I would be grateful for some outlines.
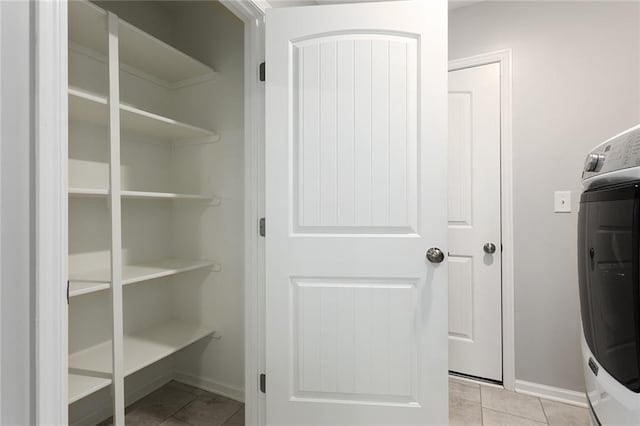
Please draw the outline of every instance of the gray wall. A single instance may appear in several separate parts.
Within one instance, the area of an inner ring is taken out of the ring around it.
[[[583,390],[579,340],[580,331],[576,255],[576,232],[581,170],[586,153],[595,145],[619,132],[640,122],[640,4],[615,2],[486,2],[452,11],[449,20],[449,57],[453,59],[509,48],[513,50],[513,144],[515,248],[516,379],[574,390]],[[571,190],[573,212],[569,214],[553,214],[553,194],[554,190]]]
[[[34,423],[33,348],[32,311],[32,223],[32,132],[32,76],[31,3],[24,1],[2,1],[0,5],[0,204],[0,288],[0,425],[25,425]]]

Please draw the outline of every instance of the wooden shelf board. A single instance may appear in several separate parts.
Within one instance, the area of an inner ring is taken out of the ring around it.
[[[78,188],[72,188],[74,187],[68,189],[68,195],[71,197],[105,197],[109,194],[107,189]]]
[[[70,404],[79,400],[110,385],[113,380],[77,374],[69,373],[68,378],[68,403]]]
[[[189,200],[193,200],[214,201],[217,200],[213,197],[197,194],[166,193],[160,192],[134,191],[126,190],[122,190],[121,194],[123,198],[158,199],[168,199]]]
[[[69,287],[69,297],[73,297],[96,292],[100,291],[109,290],[110,286],[109,282],[79,281],[72,281],[70,278]]]
[[[121,198],[132,199],[145,199],[168,200],[181,200],[208,201],[213,205],[220,205],[220,199],[206,195],[162,192],[141,191],[121,190]],[[68,189],[68,193],[70,197],[105,197],[109,195],[108,189],[80,188],[73,187]]]
[[[193,260],[175,259],[172,258],[159,261],[151,262],[139,265],[129,265],[123,266],[123,285],[169,276],[181,273],[209,267],[216,266],[215,262],[207,260]]]
[[[159,139],[177,141],[205,141],[214,142],[219,140],[219,136],[214,132],[194,126],[166,117],[143,110],[130,105],[120,104],[120,122],[122,131],[150,136]],[[69,116],[71,121],[81,121],[106,126],[108,122],[108,103],[106,97],[77,88],[69,87]]]
[[[69,117],[71,121],[77,121],[86,122],[94,124],[107,126],[108,122],[108,107],[106,98],[74,88],[69,88],[68,107]]]
[[[197,341],[215,333],[215,327],[196,324],[175,320],[171,320],[138,332],[124,336],[124,364],[125,376],[129,375],[158,361]],[[69,368],[91,371],[104,374],[111,374],[112,367],[111,340],[69,355]]]
[[[119,37],[120,57],[123,64],[157,77],[171,85],[180,85],[191,81],[214,76],[215,72],[212,68],[191,57],[151,35],[120,19]]]
[[[108,48],[107,41],[107,13],[102,9],[88,1],[74,1],[68,1],[68,36],[70,40],[87,47],[99,53],[106,57]]]
[[[214,270],[220,268],[215,262],[208,260],[189,260],[183,259],[169,258],[143,264],[123,265],[123,285],[127,285],[144,281],[175,275],[181,273],[214,266]],[[75,296],[108,289],[111,278],[110,269],[98,270],[80,273],[70,273],[69,277],[70,283],[70,296]]]
[[[168,87],[179,87],[188,83],[200,81],[213,77],[216,73],[212,68],[191,57],[153,36],[120,19],[119,24],[119,55],[121,63],[121,68],[128,68],[140,71],[161,81]],[[74,42],[96,52],[102,56],[107,56],[106,11],[86,1],[71,1],[69,5],[69,38]]]
[[[120,105],[121,115],[121,128],[126,131],[156,137],[161,139],[180,140],[204,139],[209,138],[213,139],[217,136],[212,132],[159,115],[145,111],[129,105]]]

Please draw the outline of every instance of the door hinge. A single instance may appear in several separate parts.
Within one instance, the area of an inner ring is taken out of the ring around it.
[[[71,281],[67,280],[66,293],[67,304],[69,304],[70,294],[70,282]]]
[[[259,66],[259,80],[262,82],[266,81],[266,66],[265,62],[262,62]]]
[[[264,217],[259,219],[259,234],[261,237],[265,237],[266,233],[266,221]]]
[[[262,373],[261,373],[259,377],[259,384],[260,390],[262,393],[266,393],[266,374]]]

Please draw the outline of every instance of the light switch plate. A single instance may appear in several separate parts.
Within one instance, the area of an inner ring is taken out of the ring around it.
[[[571,213],[571,191],[556,191],[554,194],[554,212],[559,213]]]

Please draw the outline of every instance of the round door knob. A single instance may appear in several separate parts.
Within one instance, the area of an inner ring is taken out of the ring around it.
[[[491,243],[486,243],[483,248],[486,253],[491,254],[495,253],[496,249],[496,248],[495,244]]]
[[[429,248],[427,251],[426,256],[429,261],[433,263],[441,263],[444,259],[444,253],[438,248]]]

